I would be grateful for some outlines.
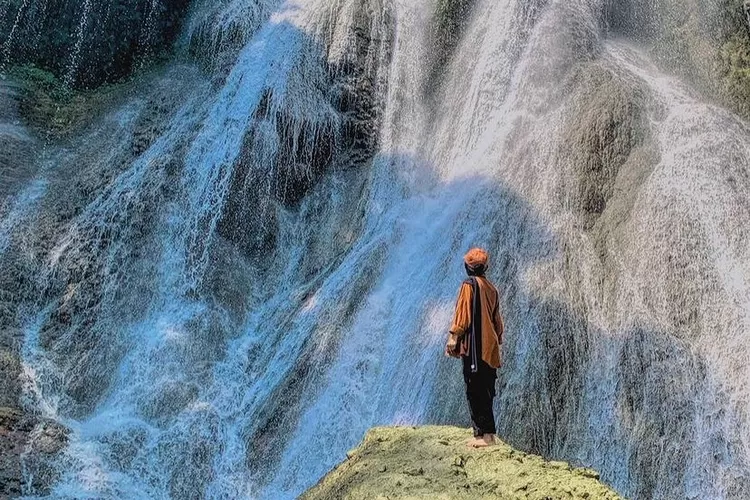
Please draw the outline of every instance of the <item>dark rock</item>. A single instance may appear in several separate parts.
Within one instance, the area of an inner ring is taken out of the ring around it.
[[[389,57],[392,23],[388,10],[377,0],[364,3],[354,16],[346,47],[328,47],[315,40],[307,40],[311,58],[320,57],[320,66],[314,99],[318,108],[331,110],[309,119],[299,117],[299,111],[289,107],[309,98],[298,99],[293,95],[278,95],[279,90],[268,88],[254,113],[252,125],[245,135],[242,148],[234,166],[230,190],[218,228],[219,234],[236,245],[250,258],[269,254],[277,245],[279,210],[297,208],[302,200],[330,173],[337,170],[353,170],[368,165],[376,152],[382,104],[378,99],[385,94],[386,76],[383,61]]]
[[[426,84],[432,86],[441,81],[440,75],[444,73],[452,55],[459,43],[466,27],[471,18],[472,11],[476,2],[472,0],[439,0],[432,20],[431,35],[431,42],[434,47],[432,53],[433,61],[431,65],[430,75],[426,80]],[[433,91],[434,87],[427,90]]]
[[[190,4],[190,0],[163,0],[156,2],[148,0],[126,0],[81,2],[74,0],[34,0],[24,1],[10,0],[0,20],[0,54],[11,63],[33,63],[50,70],[59,77],[79,87],[97,86],[104,82],[117,80],[128,75],[141,64],[168,49],[179,34],[182,22]]]
[[[604,13],[606,27],[617,36],[626,36],[644,44],[663,68],[689,81],[710,98],[717,99],[746,117],[750,116],[750,71],[750,30],[748,24],[748,4],[743,0],[721,0],[714,2],[702,2],[698,0],[638,0],[627,2],[609,0]]]
[[[585,228],[591,228],[605,210],[613,194],[619,172],[633,153],[644,143],[646,134],[642,131],[646,130],[643,93],[639,88],[626,83],[615,74],[601,67],[591,65],[582,67],[579,72],[572,77],[571,84],[585,92],[582,101],[590,104],[576,108],[576,113],[571,115],[564,132],[566,139],[562,159],[572,170],[570,178],[572,183],[566,195],[577,201],[574,209],[583,217]]]
[[[0,497],[22,495],[30,492],[43,495],[49,493],[48,488],[54,482],[57,473],[54,464],[54,460],[66,446],[68,441],[68,430],[56,422],[26,414],[14,408],[0,408]]]
[[[4,75],[0,81],[0,205],[4,197],[14,193],[18,184],[30,177],[36,156],[37,144],[35,140],[21,122],[19,110],[19,104],[23,90],[15,83],[5,79]]]

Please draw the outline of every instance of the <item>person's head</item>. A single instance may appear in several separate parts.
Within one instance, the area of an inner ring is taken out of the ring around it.
[[[484,250],[480,248],[472,248],[464,257],[464,263],[466,271],[469,276],[483,276],[488,269],[489,259],[488,253]]]

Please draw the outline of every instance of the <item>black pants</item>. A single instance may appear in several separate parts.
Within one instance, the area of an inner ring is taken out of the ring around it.
[[[496,434],[496,428],[493,410],[493,401],[495,393],[496,369],[492,368],[483,361],[479,360],[479,367],[477,373],[471,373],[471,359],[463,356],[463,373],[466,386],[466,393],[475,437],[479,437],[485,434]]]

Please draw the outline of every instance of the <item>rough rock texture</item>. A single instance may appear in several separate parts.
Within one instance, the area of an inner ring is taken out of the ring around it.
[[[22,315],[25,308],[52,301],[56,303],[43,323],[42,340],[51,343],[71,342],[77,353],[85,353],[98,338],[87,313],[98,308],[101,298],[91,299],[102,289],[101,267],[92,267],[92,253],[67,259],[64,271],[54,279],[35,279],[46,256],[90,203],[109,189],[109,184],[150,148],[189,90],[199,92],[201,87],[196,71],[190,68],[175,67],[166,72],[146,72],[127,84],[108,86],[89,92],[71,91],[64,108],[50,95],[62,90],[59,81],[40,71],[30,71],[34,81],[17,81],[17,72],[0,81],[0,139],[13,146],[8,162],[0,152],[0,243],[0,283],[0,407],[18,408],[21,391],[19,349],[23,342]],[[92,365],[92,370],[80,376],[70,392],[77,405],[85,406],[96,399],[109,380],[98,374],[105,361],[115,359],[113,355]],[[49,96],[50,120],[36,123],[23,113],[24,101],[33,101],[39,110],[45,103],[34,98],[42,94]],[[142,219],[133,219],[138,231],[148,234],[152,205],[144,202]],[[85,354],[60,357],[61,372],[78,362]],[[154,169],[170,170],[167,160],[160,157],[151,162]],[[81,333],[72,337],[64,335],[68,329]],[[134,97],[145,94],[144,87],[149,91],[148,98]],[[30,90],[22,84],[33,84]],[[164,179],[174,180],[166,173]]]
[[[446,66],[459,42],[467,24],[470,20],[475,2],[471,0],[439,0],[432,22],[431,33],[431,42],[435,47],[433,54],[434,60],[430,76],[427,80],[427,85],[433,85],[440,80]]]
[[[0,408],[0,498],[10,497],[32,492],[44,494],[55,477],[55,470],[51,463],[67,443],[67,429],[54,422],[29,416],[10,408]],[[30,478],[30,484],[25,484],[24,480]]]
[[[468,449],[464,442],[472,437],[469,430],[452,427],[427,426],[419,428],[375,428],[369,432],[360,446],[347,454],[349,458],[302,496],[303,500],[414,498],[449,499],[473,498],[528,499],[620,499],[619,495],[598,480],[599,474],[589,469],[575,468],[564,462],[553,462],[515,450],[502,442],[494,447],[478,450]]]
[[[27,178],[32,164],[34,160],[38,146],[36,142],[22,122],[19,107],[23,90],[18,84],[11,80],[4,74],[0,74],[0,204],[4,197],[14,192],[17,182]]]
[[[620,173],[630,160],[632,155],[644,144],[648,129],[643,111],[645,98],[642,91],[637,86],[629,85],[614,72],[596,64],[580,65],[567,83],[571,96],[577,89],[584,94],[567,119],[563,133],[567,140],[563,144],[560,157],[561,167],[570,171],[562,202],[568,205],[582,217],[586,228],[591,228],[605,211],[614,194]]]
[[[309,96],[294,96],[294,85],[283,95],[276,95],[271,88],[267,89],[254,117],[254,122],[245,136],[241,152],[236,161],[230,193],[218,228],[219,234],[238,246],[247,255],[264,255],[277,244],[278,209],[297,209],[300,203],[325,176],[333,171],[366,168],[377,151],[382,105],[380,99],[386,86],[385,75],[379,71],[381,60],[389,57],[393,21],[388,10],[377,0],[365,2],[353,12],[350,25],[329,27],[347,32],[344,41],[322,43],[318,40],[306,40],[311,49],[311,58],[326,54],[326,59],[316,71],[319,79],[316,107],[308,110],[311,119],[300,119],[298,106]],[[313,109],[329,109],[334,111],[321,118],[313,113]],[[247,221],[253,221],[254,231],[247,231]]]
[[[4,216],[10,205],[7,198],[13,194],[19,184],[29,178],[33,170],[33,166],[37,153],[38,144],[21,121],[18,110],[19,88],[3,75],[0,78],[0,219]],[[17,405],[21,389],[18,377],[21,369],[18,351],[20,333],[15,325],[16,305],[17,269],[0,259],[0,268],[4,269],[0,277],[0,407]],[[0,255],[7,243],[6,228],[0,225]],[[3,446],[1,456],[5,457],[5,451]],[[0,485],[0,494],[4,491]]]
[[[231,70],[240,51],[268,18],[271,13],[266,2],[248,2],[241,0],[198,0],[193,3],[192,13],[187,21],[186,34],[187,50],[194,59],[211,74],[218,86]]]

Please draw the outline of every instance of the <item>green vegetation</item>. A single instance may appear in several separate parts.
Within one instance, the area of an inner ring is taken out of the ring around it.
[[[720,51],[720,69],[723,95],[733,104],[736,109],[746,117],[750,117],[750,26],[746,14],[744,0],[727,0],[726,11],[726,16],[728,23],[726,37]]]
[[[106,84],[94,90],[77,90],[69,88],[52,73],[32,64],[11,67],[7,75],[21,90],[19,109],[22,118],[31,128],[44,135],[48,134],[54,138],[65,138],[90,121],[91,117],[99,114],[115,99],[121,94],[125,84]]]
[[[575,468],[563,462],[552,462],[518,451],[503,443],[493,447],[475,450],[469,448],[464,444],[471,436],[471,431],[452,427],[429,426],[417,428],[376,428],[369,431],[361,445],[347,454],[348,458],[314,487],[302,496],[302,500],[365,499],[428,499],[576,499],[621,499],[619,495],[598,480],[599,476],[594,470]]]
[[[659,65],[668,71],[674,73],[696,85],[702,92],[741,114],[746,118],[750,118],[750,22],[746,0],[721,0],[717,2],[704,2],[700,0],[634,0],[630,2],[612,2],[607,9],[608,24],[610,29],[645,43]]]
[[[701,3],[668,1],[669,15],[663,15],[664,28],[655,50],[661,61],[670,61],[669,69],[690,78],[708,92],[745,117],[750,119],[750,28],[744,0],[726,0],[713,10]]]

